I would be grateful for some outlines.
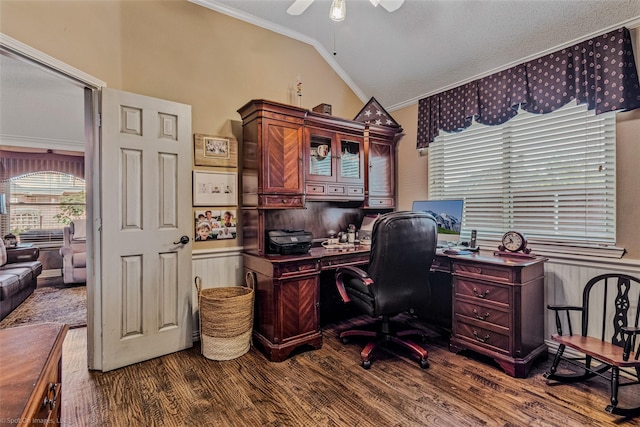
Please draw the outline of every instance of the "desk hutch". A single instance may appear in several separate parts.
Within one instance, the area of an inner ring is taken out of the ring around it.
[[[322,347],[321,312],[333,301],[325,296],[334,290],[331,273],[339,266],[354,265],[366,267],[369,257],[369,246],[355,246],[347,250],[330,250],[316,245],[305,255],[269,255],[266,250],[266,231],[280,228],[302,228],[312,232],[317,244],[328,235],[328,230],[344,230],[349,223],[360,224],[365,214],[371,212],[388,212],[395,208],[395,143],[402,129],[361,123],[265,100],[252,100],[239,109],[243,122],[242,165],[242,227],[244,251],[243,257],[245,278],[255,288],[254,343],[262,349],[271,361],[284,361],[294,350],[306,346],[316,349]],[[471,350],[493,358],[510,376],[526,376],[534,359],[546,353],[543,336],[544,302],[543,258],[524,259],[477,255],[451,256],[439,253],[432,267],[432,300],[415,309],[416,315],[451,336],[451,351]]]

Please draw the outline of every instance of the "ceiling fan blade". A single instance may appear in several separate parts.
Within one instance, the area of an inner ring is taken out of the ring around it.
[[[379,3],[381,6],[389,12],[392,12],[398,9],[403,5],[404,1],[405,0],[380,0]]]
[[[314,0],[295,0],[291,6],[287,9],[287,13],[294,16],[300,15],[312,4]]]

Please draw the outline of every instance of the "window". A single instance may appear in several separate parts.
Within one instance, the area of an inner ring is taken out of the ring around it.
[[[10,180],[10,213],[10,231],[17,236],[20,242],[35,242],[39,243],[57,241],[62,241],[62,228],[74,219],[85,217],[85,180],[59,172],[39,172],[20,176]]]
[[[583,105],[576,106],[575,102],[552,113],[537,115],[522,111],[513,119],[500,126],[486,126],[476,123],[458,134],[441,134],[429,147],[429,199],[465,199],[465,205],[463,237],[469,237],[471,228],[478,230],[478,239],[498,240],[506,230],[514,229],[525,233],[529,240],[552,244],[576,244],[583,246],[615,245],[615,113],[608,113],[596,116]]]

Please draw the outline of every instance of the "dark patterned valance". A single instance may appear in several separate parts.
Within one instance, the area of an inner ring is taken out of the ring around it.
[[[632,110],[640,107],[640,86],[628,29],[621,28],[570,47],[435,95],[419,100],[417,148],[426,148],[442,130],[449,132],[457,132],[469,127],[473,120],[486,125],[499,125],[514,117],[520,108],[532,113],[549,113],[576,99],[578,103],[587,103],[588,109],[595,110],[595,114],[617,110]]]

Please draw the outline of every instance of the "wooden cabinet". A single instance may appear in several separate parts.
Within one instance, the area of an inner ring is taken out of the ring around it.
[[[243,258],[245,276],[255,289],[256,295],[254,318],[254,343],[260,347],[271,361],[281,361],[286,359],[295,348],[305,345],[318,349],[323,345],[319,322],[319,283],[320,263],[318,259],[306,257],[292,257],[270,260],[266,258],[245,254]]]
[[[302,167],[303,127],[306,110],[295,107],[262,100],[253,100],[238,110],[243,119],[242,182],[242,206],[254,206],[265,209],[274,208],[304,208],[304,189]]]
[[[366,156],[365,161],[367,165],[366,176],[366,196],[364,206],[366,208],[375,208],[386,209],[395,207],[395,145],[396,129],[383,129],[379,127],[368,126],[366,133],[367,142],[366,147]]]
[[[450,351],[472,350],[492,358],[503,368],[508,375],[516,377],[526,377],[534,360],[540,356],[546,356],[547,348],[544,342],[544,258],[525,259],[510,257],[485,257],[481,256],[465,257],[452,257],[453,293],[453,333],[450,343]]]
[[[363,201],[365,196],[364,181],[364,125],[359,123],[339,119],[324,115],[320,117],[310,114],[305,122],[305,145],[304,150],[305,166],[305,192],[307,200],[358,201]]]
[[[61,364],[62,346],[69,325],[64,324],[46,323],[0,330],[0,403],[0,421],[20,426],[34,426],[60,424],[62,397],[62,368]]]
[[[382,126],[343,119],[265,100],[252,100],[238,110],[243,122],[242,165],[242,206],[263,209],[303,208],[306,200],[329,201],[363,201],[363,208],[392,209],[395,205],[395,140],[400,132],[399,128]]]

